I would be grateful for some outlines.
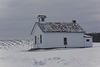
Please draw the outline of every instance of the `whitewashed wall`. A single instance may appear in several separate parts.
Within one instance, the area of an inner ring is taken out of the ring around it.
[[[84,37],[83,38],[84,34],[82,33],[45,33],[44,36],[44,44],[40,47],[45,48],[49,47],[47,48],[55,47],[65,47],[63,39],[65,36],[67,39],[67,43],[69,44],[65,46],[68,47],[84,47],[85,46]]]
[[[84,38],[84,33],[65,33],[63,32],[59,33],[55,32],[57,33],[52,32],[50,33],[51,32],[47,33],[43,33],[39,27],[37,26],[39,25],[35,25],[34,29],[33,33],[34,31],[33,36],[33,40],[34,40],[33,44],[33,48],[48,48],[61,47],[66,47],[64,46],[69,47],[85,47],[89,46],[87,47],[92,46],[92,38],[90,38],[90,42],[86,42],[86,39],[88,38]],[[67,45],[64,45],[64,38],[67,38]],[[42,35],[42,43],[40,43],[40,35]],[[37,39],[37,44],[35,44],[35,36],[37,37],[36,41]]]
[[[41,45],[40,43],[40,35],[42,35],[42,38],[43,40],[43,36],[44,34],[40,29],[37,24],[36,24],[34,28],[33,35],[33,41],[34,39],[33,44],[33,48],[41,48],[41,46],[43,47],[44,42],[43,44],[44,39],[43,41],[42,39],[42,43]],[[37,44],[35,44],[35,35],[36,37]]]
[[[85,40],[85,47],[92,47],[93,46],[93,42],[92,37],[86,37],[84,38]],[[87,39],[89,39],[89,42],[87,42]]]

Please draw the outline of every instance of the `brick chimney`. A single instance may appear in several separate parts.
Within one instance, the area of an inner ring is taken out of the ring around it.
[[[73,23],[76,23],[76,20],[72,20]]]

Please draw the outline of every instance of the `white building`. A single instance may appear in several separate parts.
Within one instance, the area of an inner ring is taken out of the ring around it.
[[[85,35],[85,32],[83,28],[77,24],[75,20],[73,20],[73,21],[69,23],[65,22],[45,22],[45,20],[46,16],[44,15],[38,15],[38,17],[37,17],[39,21],[34,24],[31,34],[32,34],[34,42],[33,47],[34,48],[49,48],[64,47],[92,47],[92,37],[87,35]]]

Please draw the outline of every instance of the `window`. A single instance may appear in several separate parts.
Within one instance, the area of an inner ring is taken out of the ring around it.
[[[91,40],[87,39],[85,40],[88,42]]]
[[[35,38],[35,45],[37,43],[36,40],[36,35]]]
[[[67,45],[67,38],[64,38],[64,45]]]
[[[40,43],[42,43],[42,35],[40,35]]]
[[[41,19],[44,23],[44,18],[42,18]]]

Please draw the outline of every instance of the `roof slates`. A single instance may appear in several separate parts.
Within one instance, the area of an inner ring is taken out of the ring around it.
[[[71,23],[61,22],[63,23],[59,22],[54,22],[53,24],[53,22],[39,23],[37,21],[37,23],[43,32],[85,32],[84,29],[81,29],[83,28],[76,23]]]

